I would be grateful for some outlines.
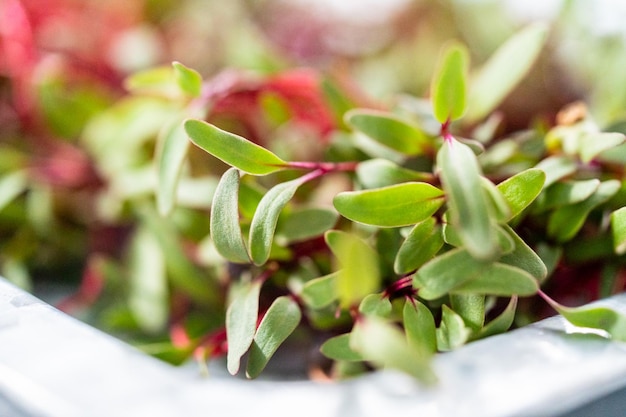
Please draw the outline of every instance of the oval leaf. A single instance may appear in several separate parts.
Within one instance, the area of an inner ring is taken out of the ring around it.
[[[234,294],[226,313],[226,331],[228,344],[227,361],[227,369],[233,376],[239,372],[241,358],[249,349],[253,341],[255,334],[258,314],[259,298],[262,282],[258,280],[250,283],[243,284],[233,289]]]
[[[419,296],[427,300],[436,299],[445,295],[455,288],[479,276],[490,264],[476,259],[470,255],[467,250],[459,248],[450,251],[433,259],[420,268],[414,277],[414,284],[419,290]]]
[[[1,210],[10,203],[18,196],[28,188],[28,177],[24,171],[17,171],[0,177],[0,210]]]
[[[275,231],[280,213],[285,206],[293,196],[300,185],[307,181],[301,177],[290,181],[276,185],[265,194],[261,200],[252,219],[250,230],[249,243],[251,258],[256,265],[263,265],[269,258]]]
[[[280,235],[281,238],[290,243],[304,241],[321,235],[335,225],[338,219],[338,215],[335,210],[323,208],[314,208],[310,207],[301,209],[293,210],[281,217],[277,225],[276,236]]]
[[[220,129],[213,125],[203,121],[191,119],[186,121],[184,124],[185,129],[192,142],[202,149],[226,163],[252,175],[264,175],[279,171],[285,168],[285,162],[270,151],[238,135]]]
[[[196,97],[200,95],[202,87],[202,77],[198,72],[176,61],[172,64],[174,71],[174,76],[177,83],[183,92],[192,97]]]
[[[415,225],[397,252],[394,262],[394,272],[400,275],[408,273],[419,268],[438,253],[444,243],[440,226],[436,224],[436,220],[431,217]]]
[[[454,293],[471,294],[484,294],[500,296],[511,296],[515,295],[526,296],[535,294],[539,288],[537,280],[527,272],[519,268],[509,265],[498,263],[494,263],[480,272],[476,277],[454,288]]]
[[[177,187],[181,170],[186,157],[189,144],[186,133],[182,124],[182,120],[179,120],[167,129],[165,134],[159,140],[155,158],[157,165],[158,184],[157,193],[157,203],[160,214],[164,216],[170,213],[174,206],[176,197]]]
[[[433,179],[433,174],[426,172],[420,172],[404,168],[386,159],[378,158],[367,160],[358,164],[356,171],[357,177],[360,183],[366,188],[370,189],[383,187],[411,181],[418,182],[427,182]]]
[[[345,116],[346,123],[351,127],[361,132],[380,143],[388,147],[406,155],[416,155],[422,152],[423,148],[428,146],[425,135],[418,127],[391,114],[374,110],[356,109],[348,112]]]
[[[497,232],[491,219],[490,204],[488,197],[482,187],[481,172],[475,154],[465,145],[453,139],[445,141],[437,156],[437,161],[444,190],[448,199],[449,217],[465,247],[475,257],[481,259],[492,259],[498,254],[498,243]]]
[[[464,45],[454,42],[447,45],[440,55],[433,79],[431,85],[431,96],[435,118],[442,124],[460,118],[464,113],[466,109],[466,83],[469,60],[469,53]]]
[[[551,156],[543,160],[534,167],[542,170],[546,173],[546,178],[544,184],[544,188],[546,188],[557,181],[566,177],[576,172],[578,168],[576,162],[571,157],[565,156]]]
[[[537,211],[552,209],[568,205],[579,203],[587,199],[596,192],[600,184],[600,180],[595,179],[572,181],[560,181],[553,184],[548,188],[545,191],[537,202]]]
[[[254,378],[258,376],[265,367],[278,348],[297,327],[301,319],[301,312],[297,303],[291,298],[287,296],[282,296],[275,299],[263,318],[257,330],[251,347],[247,365],[246,374],[247,378]]]
[[[403,310],[403,323],[408,343],[411,348],[421,357],[428,357],[433,355],[437,351],[436,328],[434,318],[430,310],[423,304],[416,300],[406,300]]]
[[[130,283],[129,306],[134,318],[143,330],[154,333],[165,329],[169,316],[169,308],[167,274],[162,251],[158,241],[146,228],[142,226],[135,234],[132,241],[130,253]]]
[[[464,321],[467,327],[468,327],[474,332],[475,332],[481,329],[484,323],[485,315],[485,295],[481,293],[463,294],[456,293],[454,294],[450,294],[450,303],[452,308]]]
[[[440,326],[436,332],[438,349],[441,351],[448,351],[453,350],[463,345],[469,338],[471,331],[466,326],[461,316],[460,316],[445,304],[442,307],[442,317]]]
[[[359,303],[364,297],[379,290],[380,278],[378,255],[370,246],[358,237],[345,232],[332,230],[325,234],[326,241],[329,247],[338,260],[339,268],[336,285],[340,306],[345,309]]]
[[[338,298],[336,282],[339,274],[336,272],[331,274],[308,281],[304,285],[300,296],[306,305],[314,309],[318,309],[323,308],[333,303]]]
[[[560,304],[553,300],[544,293],[539,294],[560,314],[568,321],[574,325],[579,327],[597,329],[606,331],[613,339],[624,342],[626,341],[626,316],[608,307],[590,305],[578,307],[567,307]]]
[[[238,198],[238,194],[240,178],[239,171],[234,168],[230,168],[222,176],[215,192],[213,200],[210,218],[210,229],[212,239],[219,254],[231,262],[240,263],[250,263],[250,258],[242,234],[239,221]]]
[[[527,73],[537,58],[546,40],[548,31],[546,26],[542,24],[535,24],[521,31],[505,42],[483,66],[477,74],[472,78],[469,96],[469,108],[467,116],[468,120],[475,121],[484,117],[497,107]]]
[[[327,357],[334,360],[352,362],[359,361],[363,361],[363,357],[350,347],[350,340],[351,334],[347,333],[333,337],[325,341],[320,348],[321,353]]]
[[[626,207],[622,207],[611,214],[611,226],[613,241],[614,248],[616,253],[620,255],[626,253]]]
[[[537,169],[529,169],[515,175],[500,183],[497,187],[506,201],[510,209],[510,213],[508,217],[505,221],[509,221],[518,215],[535,200],[542,190],[546,177],[545,173],[541,170]]]
[[[359,312],[364,315],[372,316],[376,316],[382,318],[388,318],[392,311],[392,305],[388,297],[386,297],[381,294],[370,294],[361,301],[359,308]]]
[[[444,202],[443,193],[440,189],[426,183],[413,182],[394,185],[382,188],[371,190],[343,192],[335,196],[333,203],[338,212],[348,219],[362,223],[383,227],[394,227],[411,225],[422,221],[434,214]]]

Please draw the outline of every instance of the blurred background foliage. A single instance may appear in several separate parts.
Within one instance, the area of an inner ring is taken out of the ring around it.
[[[61,308],[116,333],[143,329],[142,340],[179,340],[176,325],[184,319],[188,334],[209,334],[217,342],[224,312],[214,302],[225,265],[218,259],[206,235],[211,197],[224,166],[193,150],[178,195],[178,205],[170,217],[159,217],[154,202],[157,175],[153,160],[164,131],[182,115],[190,100],[168,82],[170,62],[179,61],[203,75],[213,102],[208,119],[259,142],[275,141],[274,148],[315,159],[334,130],[341,126],[326,98],[339,90],[354,105],[376,108],[420,105],[413,97],[425,97],[440,46],[453,37],[469,45],[474,63],[478,66],[507,38],[530,21],[549,20],[551,29],[549,42],[537,65],[501,108],[503,134],[538,125],[551,126],[558,111],[569,102],[584,100],[602,129],[626,131],[626,102],[624,6],[618,1],[550,0],[541,1],[399,0],[322,1],[318,0],[0,0],[0,274],[21,286],[49,297],[52,289],[65,288],[73,295],[52,298]]]

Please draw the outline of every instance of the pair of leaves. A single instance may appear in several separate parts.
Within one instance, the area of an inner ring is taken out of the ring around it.
[[[295,193],[298,187],[305,182],[306,178],[302,177],[276,185],[265,194],[259,203],[254,214],[250,228],[249,243],[249,251],[243,238],[239,218],[238,200],[240,177],[239,171],[235,168],[230,168],[222,177],[215,192],[210,220],[211,234],[217,251],[228,260],[237,263],[247,263],[251,261],[258,265],[264,264],[269,258],[275,231],[280,213]]]
[[[540,24],[530,26],[516,34],[502,45],[472,78],[469,84],[467,75],[469,64],[469,54],[466,47],[456,42],[451,43],[445,47],[440,56],[436,70],[431,85],[431,97],[435,117],[441,124],[461,118],[467,112],[466,117],[469,122],[474,122],[486,116],[497,107],[527,73],[539,55],[547,36],[547,26]]]
[[[429,300],[437,299],[449,293],[474,294],[488,294],[504,296],[519,295],[530,295],[536,293],[538,289],[537,280],[528,272],[518,267],[500,262],[488,262],[477,260],[466,249],[458,248],[437,257],[425,264],[414,276],[414,286],[418,288],[420,297]]]
[[[247,377],[254,378],[260,374],[278,348],[297,327],[301,319],[300,308],[294,300],[286,296],[277,297],[264,315],[257,329],[259,298],[262,282],[257,280],[236,287],[226,314],[226,328],[228,344],[227,361],[227,369],[233,376],[239,372],[242,355],[249,351],[246,373]]]

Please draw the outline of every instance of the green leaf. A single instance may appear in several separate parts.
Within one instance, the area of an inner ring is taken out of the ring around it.
[[[450,294],[450,303],[452,308],[464,321],[467,327],[468,327],[474,332],[475,332],[481,329],[484,323],[485,315],[485,294],[457,294]]]
[[[258,314],[260,289],[263,281],[257,280],[252,282],[246,283],[232,288],[232,292],[231,301],[227,309],[226,316],[226,331],[228,344],[227,361],[227,368],[230,374],[234,375],[238,373],[240,366],[241,357],[247,352],[253,341],[256,329]]]
[[[210,226],[211,236],[216,248],[217,252],[229,261],[237,263],[250,263],[250,258],[242,234],[239,221],[238,200],[238,193],[240,178],[238,169],[231,168],[223,174],[218,185],[214,195],[210,218]]]
[[[336,272],[325,276],[313,279],[305,283],[302,289],[300,296],[306,305],[314,309],[321,309],[331,304],[338,299],[337,284],[338,272]]]
[[[157,201],[159,213],[164,216],[170,213],[175,204],[177,187],[181,170],[186,157],[189,144],[186,133],[182,124],[182,120],[178,120],[166,129],[164,134],[159,137],[155,159],[157,164],[158,185],[157,192]]]
[[[528,169],[515,175],[500,183],[497,187],[506,201],[510,209],[510,214],[506,221],[509,221],[518,215],[535,200],[542,190],[546,177],[545,173],[541,170],[537,169]]]
[[[187,67],[179,62],[175,61],[172,64],[174,71],[174,76],[177,83],[181,90],[191,97],[196,97],[200,95],[202,87],[202,76],[196,71]]]
[[[347,333],[333,337],[325,341],[320,348],[321,353],[327,357],[334,360],[351,362],[362,361],[364,360],[361,354],[353,350],[350,346],[351,333]]]
[[[301,312],[299,306],[291,297],[286,296],[282,296],[275,299],[260,323],[251,346],[247,365],[246,374],[248,378],[256,378],[265,367],[278,348],[297,327],[301,319]]]
[[[150,333],[155,333],[164,329],[168,322],[169,312],[168,287],[164,257],[157,239],[144,227],[140,227],[136,232],[132,240],[130,251],[130,274],[129,279],[130,283],[129,306],[134,318],[143,330]]]
[[[621,255],[626,253],[626,207],[622,207],[611,214],[611,228],[612,232],[613,242],[615,253]]]
[[[416,352],[419,357],[431,357],[437,350],[436,328],[434,319],[430,310],[423,304],[416,300],[411,301],[407,300],[404,305],[403,310],[403,323],[406,335],[407,341],[412,350]]]
[[[440,55],[431,85],[431,96],[435,118],[442,124],[454,120],[458,119],[465,113],[466,107],[467,74],[469,62],[469,54],[465,46],[456,42],[451,42],[442,51]]]
[[[354,109],[345,114],[345,120],[347,125],[363,133],[378,142],[394,150],[407,155],[416,155],[422,153],[424,148],[433,147],[427,142],[425,134],[419,128],[419,127],[392,114],[375,110],[361,109]]]
[[[285,206],[291,199],[297,190],[306,180],[305,176],[276,185],[267,192],[261,200],[252,219],[250,229],[249,242],[250,254],[253,261],[256,265],[263,265],[269,258],[275,231],[280,213]]]
[[[473,256],[479,259],[493,259],[498,253],[498,239],[491,212],[488,197],[482,187],[481,171],[474,153],[465,145],[455,140],[449,140],[444,142],[437,156],[437,164],[440,170],[440,175],[448,201],[449,215],[450,221],[457,231],[459,236],[465,247]]]
[[[431,217],[415,225],[400,247],[396,255],[394,263],[394,272],[400,275],[408,273],[419,268],[438,253],[444,243],[440,227],[434,218]]]
[[[490,264],[476,259],[465,249],[459,248],[447,252],[433,259],[420,268],[414,277],[414,284],[419,290],[419,296],[427,300],[432,300],[444,296],[457,287],[478,277]]]
[[[567,320],[574,325],[579,327],[603,330],[607,332],[614,340],[626,342],[626,316],[608,307],[588,305],[579,307],[567,307],[560,304],[550,298],[541,292],[542,297],[560,314]]]
[[[544,189],[557,181],[562,179],[576,172],[578,168],[576,162],[571,157],[565,156],[552,156],[542,160],[534,168],[543,170],[546,175],[544,185]]]
[[[463,318],[446,305],[442,305],[442,317],[440,326],[436,331],[437,342],[438,350],[443,351],[451,351],[463,345],[469,339],[471,332],[465,325]]]
[[[421,356],[409,346],[404,334],[395,325],[373,317],[367,317],[359,321],[351,333],[350,342],[350,347],[362,355],[364,359],[381,368],[398,370],[406,373],[426,384],[433,384],[436,379],[430,367],[430,358]]]
[[[510,328],[514,321],[518,298],[517,296],[512,296],[505,310],[494,319],[483,327],[474,338],[475,339],[483,338],[498,334],[503,333]]]
[[[165,219],[158,214],[151,204],[136,204],[135,208],[142,222],[158,240],[165,258],[166,265],[169,275],[170,281],[173,286],[187,294],[190,298],[203,304],[209,303],[213,304],[217,303],[218,290],[215,283],[206,272],[197,269],[183,249],[176,229],[169,219]]]
[[[560,181],[553,184],[547,188],[537,201],[537,211],[542,211],[556,208],[581,202],[587,199],[596,192],[600,184],[600,180],[594,179],[574,181]]]
[[[621,186],[620,182],[616,180],[609,180],[601,183],[595,193],[586,200],[579,203],[558,208],[551,215],[548,221],[548,235],[560,242],[565,242],[571,240],[578,232],[582,227],[588,215],[594,208],[607,201],[618,192]]]
[[[393,185],[400,183],[413,181],[418,182],[427,182],[433,180],[433,173],[420,172],[404,168],[386,159],[378,158],[374,158],[359,163],[356,170],[357,178],[364,188],[373,189]]]
[[[527,272],[534,277],[537,281],[542,282],[548,275],[546,266],[542,260],[511,227],[505,225],[503,228],[510,237],[514,243],[515,247],[513,251],[502,256],[499,260],[499,262],[519,268]]]
[[[184,126],[186,131],[192,142],[202,149],[226,163],[252,175],[264,175],[279,171],[285,168],[286,163],[272,152],[240,136],[220,129],[215,126],[203,121],[191,119],[184,122]]]
[[[603,152],[622,144],[626,141],[626,136],[621,133],[609,133],[599,132],[594,134],[586,134],[581,137],[580,150],[580,154],[582,162],[587,163],[591,162],[594,158]]]
[[[359,312],[364,315],[371,316],[376,316],[381,318],[385,318],[389,317],[392,311],[392,306],[390,301],[388,297],[386,297],[381,294],[369,294],[362,300],[359,306]]]
[[[537,280],[527,272],[519,268],[513,266],[500,263],[494,263],[486,268],[474,278],[465,282],[453,289],[453,292],[457,294],[484,294],[500,296],[509,296],[516,295],[527,296],[535,294],[539,288]]]
[[[547,37],[548,28],[542,24],[536,24],[528,27],[516,34],[504,43],[481,68],[479,72],[472,77],[469,95],[469,108],[467,116],[469,121],[476,121],[491,113],[513,89],[528,72],[539,55]]]
[[[481,177],[481,183],[482,187],[485,191],[489,205],[490,205],[494,220],[498,223],[506,223],[511,216],[511,211],[508,203],[496,185],[485,177]]]
[[[336,195],[333,201],[334,206],[340,214],[349,219],[357,222],[384,227],[394,227],[411,225],[422,221],[434,214],[444,202],[443,191],[427,183],[410,182],[372,190],[343,192]]]
[[[133,73],[124,80],[124,88],[133,94],[138,95],[159,95],[167,97],[175,97],[180,95],[180,90],[175,81],[173,74],[173,68],[169,66],[159,66],[161,67],[152,68]]]
[[[321,235],[335,225],[338,219],[338,215],[336,211],[331,209],[311,207],[293,210],[281,216],[277,225],[276,234],[289,243],[304,241]]]
[[[25,191],[28,185],[28,178],[25,171],[16,171],[0,177],[0,211],[9,204],[24,191]]]
[[[337,259],[339,268],[336,285],[340,306],[345,309],[359,303],[364,297],[379,290],[380,276],[378,254],[366,243],[358,237],[345,232],[333,230],[325,234],[326,241],[330,249]]]

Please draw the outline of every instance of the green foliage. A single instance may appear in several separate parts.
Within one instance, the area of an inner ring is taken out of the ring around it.
[[[617,285],[626,265],[625,124],[603,129],[584,111],[549,109],[547,114],[559,113],[554,124],[544,113],[534,115],[526,131],[511,131],[528,117],[515,99],[501,106],[541,57],[549,29],[535,24],[514,35],[497,48],[496,39],[472,51],[459,40],[443,45],[438,60],[409,59],[420,67],[393,68],[424,80],[410,85],[420,98],[405,94],[375,103],[348,81],[312,71],[288,70],[285,62],[249,56],[238,40],[225,49],[264,72],[227,71],[205,79],[197,71],[180,63],[138,72],[123,82],[129,94],[102,110],[106,96],[81,86],[65,102],[57,81],[43,82],[38,97],[52,134],[70,136],[62,146],[45,141],[35,159],[26,154],[32,136],[13,138],[12,126],[0,133],[0,235],[1,273],[26,286],[33,271],[45,270],[58,252],[73,253],[70,262],[86,266],[84,287],[76,298],[92,309],[91,316],[142,341],[150,340],[149,352],[179,363],[193,355],[212,359],[225,354],[227,371],[236,375],[247,357],[246,377],[257,378],[286,339],[309,336],[334,363],[331,373],[340,377],[372,367],[400,370],[427,384],[437,380],[430,365],[435,355],[532,320],[540,296],[573,324],[603,330],[615,340],[625,340],[624,317],[608,307],[563,307],[543,293],[576,286],[582,272],[607,295]],[[77,227],[90,227],[88,238],[76,238]],[[470,56],[485,63],[470,69]],[[389,87],[383,78],[370,91]],[[547,93],[528,92],[537,102]]]
[[[231,166],[221,176],[211,207],[211,232],[216,251],[227,261],[255,271],[280,286],[286,275],[288,296],[278,290],[260,326],[255,330],[262,280],[241,284],[246,275],[231,275],[232,301],[225,314],[229,345],[227,356],[228,370],[236,374],[242,356],[249,351],[247,377],[256,377],[305,316],[311,328],[339,331],[323,343],[320,352],[339,363],[365,362],[375,367],[401,370],[428,384],[436,380],[429,363],[437,352],[455,349],[468,342],[509,330],[515,320],[521,300],[537,295],[572,247],[562,244],[576,238],[583,227],[605,233],[606,223],[599,222],[610,204],[613,247],[620,254],[626,242],[623,214],[616,201],[624,198],[620,179],[591,168],[624,142],[621,134],[602,133],[590,120],[553,128],[542,136],[541,132],[497,141],[481,136],[481,142],[466,137],[463,116],[469,106],[468,120],[471,124],[491,113],[525,75],[541,50],[547,32],[544,26],[532,26],[507,41],[468,83],[469,52],[460,42],[450,43],[443,49],[430,86],[432,112],[425,115],[355,108],[333,84],[329,91],[343,122],[337,128],[346,130],[331,143],[325,160],[313,161],[290,160],[289,152],[274,153],[263,143],[256,143],[200,120],[186,120],[185,131],[196,145]],[[622,316],[609,309],[570,309],[548,302],[573,323],[603,329],[620,339]],[[332,175],[351,184],[321,198],[316,187]],[[168,162],[170,184],[183,151]],[[282,102],[278,123],[289,123],[288,103]],[[496,314],[492,311],[498,299],[507,300]],[[318,204],[332,199],[332,209]],[[347,324],[352,322],[352,331],[344,333]],[[253,176],[241,178],[240,170]],[[471,83],[469,100],[465,92]]]

